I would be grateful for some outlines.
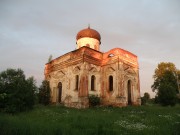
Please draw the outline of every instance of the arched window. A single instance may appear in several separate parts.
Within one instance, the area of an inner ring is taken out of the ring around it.
[[[75,80],[75,90],[78,90],[79,84],[79,77],[80,76],[76,75]]]
[[[113,91],[113,76],[109,76],[109,91]]]
[[[91,78],[91,90],[94,91],[95,89],[95,81],[96,79],[94,75],[92,75]]]

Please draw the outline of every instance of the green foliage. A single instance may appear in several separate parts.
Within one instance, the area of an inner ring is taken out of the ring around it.
[[[161,78],[162,77],[163,79],[164,73],[165,72],[167,71],[176,72],[177,69],[176,68],[174,64],[170,62],[162,62],[160,63],[159,63],[157,68],[155,70],[154,78],[159,78],[160,77]]]
[[[80,109],[68,108],[61,106],[43,106],[39,105],[35,106],[33,110],[23,113],[12,115],[0,113],[0,134],[3,135],[65,135],[125,135],[180,135],[180,113],[179,115],[180,106],[170,107],[163,107],[155,105],[154,106],[126,107],[118,108],[100,107],[96,108]]]
[[[155,102],[159,103],[163,105],[172,105],[176,104],[177,100],[177,95],[179,91],[178,88],[178,71],[173,63],[167,63],[161,62],[163,63],[158,64],[158,66],[155,71],[154,78],[154,84],[151,86],[153,91],[156,92]]]
[[[99,97],[95,95],[89,95],[89,103],[91,107],[92,105],[92,107],[100,105],[100,97]]]
[[[48,105],[50,102],[50,89],[49,82],[46,80],[45,79],[42,83],[42,84],[39,89],[39,103],[40,103],[44,105]]]
[[[146,92],[145,92],[143,97],[141,97],[141,105],[145,105],[150,98],[150,94]]]
[[[161,83],[167,83],[165,82],[172,83],[174,86],[174,88],[175,86],[178,92],[177,81],[177,71],[178,71],[173,63],[168,62],[168,63],[163,62],[157,65],[159,66],[155,69],[155,73],[153,77],[154,79],[155,80],[153,85],[152,86],[153,91],[155,91],[159,89]]]
[[[159,103],[159,100],[157,94],[154,99],[154,103],[157,104]]]
[[[0,106],[1,110],[11,113],[19,112],[27,110],[32,108],[34,104],[34,94],[37,89],[36,84],[35,86],[35,81],[33,77],[26,79],[24,73],[21,69],[7,69],[7,70],[0,73]]]

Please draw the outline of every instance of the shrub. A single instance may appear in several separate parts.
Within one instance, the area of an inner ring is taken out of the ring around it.
[[[96,95],[89,95],[89,105],[93,107],[96,106],[100,105],[100,97],[99,97]]]

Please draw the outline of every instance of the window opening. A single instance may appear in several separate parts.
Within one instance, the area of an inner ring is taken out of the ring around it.
[[[109,91],[113,91],[113,76],[109,76]]]
[[[95,81],[96,79],[94,75],[92,75],[91,78],[91,90],[94,91],[95,89]]]
[[[79,84],[79,76],[77,75],[76,74],[75,81],[76,79],[75,84],[75,90],[78,90]]]

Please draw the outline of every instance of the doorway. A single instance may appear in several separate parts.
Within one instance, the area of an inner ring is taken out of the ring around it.
[[[132,105],[132,101],[131,88],[132,88],[131,85],[131,80],[128,80],[127,87],[127,91],[128,95],[127,93],[128,99],[128,105]]]
[[[58,103],[61,103],[62,91],[62,83],[60,81],[58,84]]]

